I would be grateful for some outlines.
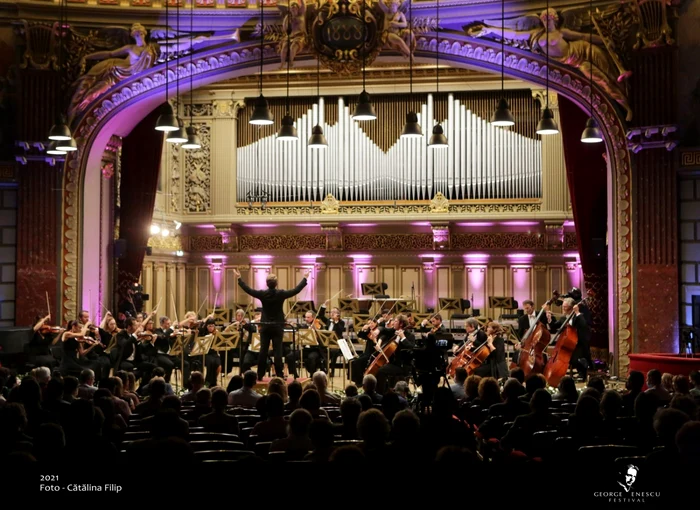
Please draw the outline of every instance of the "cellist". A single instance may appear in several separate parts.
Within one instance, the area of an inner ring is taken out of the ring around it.
[[[555,320],[549,310],[547,310],[547,320],[550,331],[555,333],[563,327],[567,317],[573,313],[573,314],[568,324],[577,330],[578,341],[576,347],[571,357],[570,367],[576,369],[580,377],[585,381],[587,378],[587,370],[592,365],[590,353],[590,327],[581,311],[573,298],[568,297],[563,300],[562,307],[563,316],[559,320]]]
[[[377,391],[382,395],[386,390],[386,382],[389,377],[399,378],[408,376],[411,364],[409,359],[407,359],[406,353],[415,347],[415,337],[413,333],[408,330],[408,321],[405,315],[400,314],[387,322],[387,326],[384,331],[380,334],[380,338],[376,346],[377,353],[376,356],[382,356],[382,347],[388,342],[397,342],[397,348],[387,364],[383,365],[379,370],[377,374]]]
[[[490,321],[487,325],[485,334],[474,341],[474,350],[485,344],[491,352],[482,365],[475,370],[472,375],[478,375],[482,377],[493,377],[499,379],[508,376],[508,368],[505,359],[505,341],[503,337],[503,330],[499,323]]]

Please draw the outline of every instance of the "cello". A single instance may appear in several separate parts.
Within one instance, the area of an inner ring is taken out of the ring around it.
[[[540,321],[546,307],[560,297],[559,291],[554,291],[551,299],[547,301],[540,311],[536,318],[536,322],[525,334],[521,342],[521,347],[518,361],[518,365],[523,371],[526,377],[531,373],[542,373],[545,367],[544,353],[551,340],[551,335],[545,324]]]
[[[448,375],[454,380],[457,367],[467,369],[467,375],[472,375],[472,373],[484,363],[492,351],[487,341],[475,348],[473,343],[479,330],[475,330],[468,338],[470,345],[463,345],[450,363],[448,370]]]
[[[578,332],[576,328],[569,323],[576,312],[572,310],[556,334],[551,343],[555,344],[554,350],[545,367],[543,374],[547,380],[549,385],[556,387],[567,371],[573,354],[578,343]],[[574,306],[580,305],[590,298],[588,296]]]

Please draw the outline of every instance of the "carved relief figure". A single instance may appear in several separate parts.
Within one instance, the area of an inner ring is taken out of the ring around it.
[[[629,76],[629,72],[625,70],[615,62],[615,58],[610,56],[596,44],[606,44],[605,40],[599,35],[594,34],[592,38],[593,44],[588,43],[590,35],[561,27],[559,16],[555,9],[543,10],[539,18],[541,26],[530,30],[515,30],[507,28],[503,31],[505,38],[515,41],[528,41],[532,50],[546,55],[548,44],[549,48],[549,57],[566,65],[577,68],[588,78],[591,72],[591,61],[593,80],[614,99],[619,103],[626,112],[628,122],[633,116],[625,94],[618,83],[622,81]],[[470,36],[479,37],[490,35],[501,37],[501,27],[489,26],[480,24],[470,28],[468,32]]]
[[[281,70],[286,66],[287,57],[289,51],[289,57],[290,65],[293,65],[295,57],[307,47],[308,43],[308,37],[306,29],[305,17],[306,13],[306,5],[304,0],[293,0],[289,3],[288,10],[280,4],[280,10],[287,11],[283,21],[283,33],[280,37],[279,51],[281,59]]]
[[[388,6],[383,0],[379,0],[378,5],[385,14],[384,19],[384,25],[382,33],[382,42],[385,47],[398,51],[408,59],[415,48],[415,39],[412,33],[405,15],[401,10],[402,6],[400,0],[389,0]]]
[[[151,67],[156,63],[160,52],[158,44],[146,41],[147,31],[139,22],[132,25],[130,34],[136,43],[126,45],[112,51],[101,51],[87,55],[81,59],[81,72],[85,67],[86,60],[102,60],[76,81],[75,90],[68,113],[71,118],[79,111],[83,109],[93,100],[108,90],[117,83]]]
[[[91,102],[121,81],[131,77],[154,66],[164,53],[189,51],[196,45],[205,41],[210,42],[218,40],[238,40],[239,36],[238,30],[231,34],[212,36],[200,35],[191,39],[188,35],[178,38],[169,39],[165,42],[148,41],[146,28],[138,22],[131,26],[130,35],[134,42],[113,50],[99,51],[83,56],[80,61],[80,76],[73,85],[75,90],[68,113],[71,118],[81,111]],[[88,60],[102,60],[85,73],[84,71]],[[162,34],[165,39],[165,31],[161,30],[157,32],[152,32],[153,39],[157,39],[156,34]]]

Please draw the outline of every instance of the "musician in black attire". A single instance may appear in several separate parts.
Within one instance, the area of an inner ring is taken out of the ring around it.
[[[339,309],[335,307],[331,309],[330,318],[326,317],[325,313],[328,301],[321,306],[318,317],[325,325],[326,330],[335,332],[338,339],[342,339],[345,331],[345,323],[341,318]],[[333,377],[334,371],[333,363],[341,353],[340,349],[330,349],[329,357],[330,359],[330,377]]]
[[[496,322],[490,322],[487,326],[485,335],[478,337],[479,344],[475,341],[474,345],[476,349],[485,343],[490,348],[491,352],[482,365],[475,370],[473,374],[483,377],[492,377],[499,379],[508,376],[508,369],[506,361],[505,342],[501,326]]]
[[[173,328],[169,317],[164,316],[159,319],[160,327],[154,331],[156,337],[154,344],[156,355],[156,365],[164,369],[166,374],[165,379],[166,383],[169,383],[173,370],[178,366],[182,371],[184,367],[183,381],[189,380],[190,369],[190,365],[189,361],[185,359],[183,368],[183,360],[178,356],[171,356],[168,353],[174,344],[177,337],[177,333]]]
[[[556,321],[548,310],[547,315],[547,321],[551,332],[555,334],[563,328],[568,318],[569,322],[568,324],[576,329],[578,338],[577,344],[570,361],[570,366],[578,371],[579,376],[585,381],[587,378],[587,369],[592,366],[590,350],[590,326],[585,317],[583,311],[575,302],[574,298],[568,297],[563,300],[562,309],[563,317]]]
[[[211,387],[217,386],[217,381],[221,368],[221,359],[218,352],[210,349],[209,350],[204,357],[204,361],[206,369],[206,377],[205,381]],[[216,319],[209,317],[200,328],[197,336],[201,338],[207,336],[216,334]],[[199,370],[202,370],[201,365],[202,355],[191,357],[193,365],[199,364]]]
[[[151,372],[156,365],[146,361],[142,358],[142,351],[139,345],[138,333],[143,326],[133,317],[128,317],[125,321],[125,328],[120,331],[117,335],[117,362],[114,368],[116,372],[120,370],[133,371],[141,376],[141,384],[148,384]]]
[[[389,342],[397,342],[397,348],[390,360],[388,364],[383,365],[379,370],[377,374],[377,387],[379,392],[383,394],[386,390],[387,378],[404,378],[410,375],[412,366],[410,356],[412,350],[415,346],[415,338],[412,332],[408,329],[408,319],[403,315],[399,314],[393,320],[392,327],[387,327],[380,335],[380,340],[377,345],[381,349]],[[376,356],[383,356],[380,352]]]
[[[519,361],[520,351],[525,336],[528,332],[536,323],[538,315],[534,308],[534,302],[530,300],[525,300],[523,303],[523,308],[524,314],[518,317],[518,337],[520,341],[513,344],[515,349],[513,359],[513,363],[518,364]],[[547,319],[544,313],[540,317],[540,322],[547,326]],[[543,356],[546,364],[547,354],[543,352]]]
[[[357,334],[357,336],[365,341],[364,349],[361,355],[350,361],[351,379],[355,382],[358,387],[362,386],[365,371],[373,353],[375,353],[375,335],[379,335],[380,331],[376,318],[370,318]]]
[[[298,294],[307,284],[308,271],[306,271],[301,281],[293,290],[282,290],[277,288],[278,282],[277,277],[272,274],[268,275],[266,282],[268,288],[264,290],[256,290],[251,288],[243,282],[238,271],[234,268],[234,274],[242,290],[253,297],[261,301],[263,310],[260,332],[261,343],[257,371],[259,380],[263,379],[267,362],[270,342],[273,346],[274,360],[276,375],[284,378],[283,369],[283,344],[284,326],[286,319],[283,309],[284,302],[290,297]]]
[[[52,332],[41,333],[42,326],[47,325],[51,316],[47,315],[45,318],[36,317],[33,336],[25,350],[28,355],[28,361],[38,367],[44,366],[51,369],[57,365],[57,361],[52,354],[50,348],[53,343],[54,335]]]

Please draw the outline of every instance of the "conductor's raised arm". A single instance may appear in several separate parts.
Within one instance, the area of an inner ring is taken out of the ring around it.
[[[239,285],[245,293],[253,297],[260,299],[263,295],[265,291],[250,288],[241,278],[240,272],[234,268],[233,270],[234,276],[237,280]]]
[[[297,286],[293,289],[280,291],[280,294],[286,299],[290,297],[294,296],[300,293],[306,286],[308,282],[307,280],[309,275],[308,269],[304,274],[302,279]]]

